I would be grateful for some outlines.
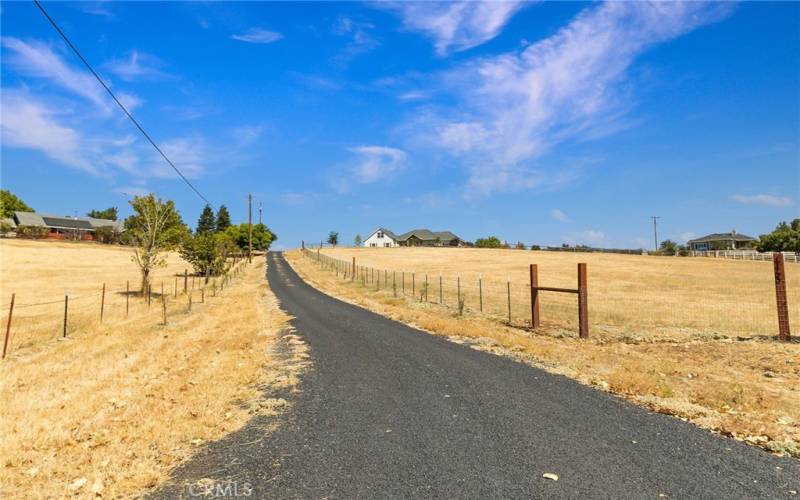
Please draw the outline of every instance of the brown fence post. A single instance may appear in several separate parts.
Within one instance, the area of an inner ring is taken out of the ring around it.
[[[457,302],[459,305],[460,308],[461,300],[461,294],[460,279],[460,275],[458,275],[457,278]]]
[[[163,325],[167,326],[167,311],[166,298],[162,293],[161,299],[162,305],[162,309]]]
[[[129,301],[130,295],[129,280],[127,280],[126,283],[126,312],[125,314],[127,319],[129,312]]]
[[[184,273],[184,293],[188,292],[187,291],[188,285],[188,272],[185,268]]]
[[[104,312],[104,303],[106,287],[105,283],[103,283],[101,295],[101,301],[100,316],[100,320],[101,324],[103,322]]]
[[[480,312],[483,312],[482,288],[482,278],[479,277],[478,281],[479,289],[479,308]]]
[[[580,338],[588,338],[589,334],[588,313],[588,306],[587,301],[588,297],[587,288],[587,267],[586,263],[578,263],[578,306],[579,334]]]
[[[351,281],[354,281],[356,272],[356,260],[354,256],[352,259],[352,268]]]
[[[539,298],[538,283],[538,264],[530,264],[529,268],[531,292],[531,327],[535,329],[540,326],[540,313]]]
[[[9,313],[5,335],[2,355],[2,359],[6,358],[7,349],[9,341],[11,323],[12,319],[15,300],[15,293],[12,293],[12,296],[10,304]]]
[[[774,272],[779,332],[779,340],[784,341],[790,341],[791,337],[790,329],[788,305],[786,286],[786,280],[784,264],[784,258],[783,254],[776,251],[773,255]]]
[[[510,280],[507,280],[507,296],[508,316],[508,320],[509,326],[512,322],[511,303],[511,301]]]
[[[178,277],[176,276],[174,280],[175,280],[174,285],[174,289],[173,291],[175,299],[177,297],[178,281]]]
[[[67,334],[68,309],[68,293],[65,293],[64,314],[63,325],[63,329],[62,334],[63,338],[66,338]]]

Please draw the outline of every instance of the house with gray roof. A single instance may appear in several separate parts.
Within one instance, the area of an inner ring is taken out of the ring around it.
[[[758,239],[738,233],[734,230],[729,233],[714,233],[695,239],[690,240],[686,243],[690,250],[698,251],[721,250],[730,250],[752,248]]]
[[[14,226],[19,232],[19,227],[27,227],[44,228],[46,232],[46,238],[59,239],[95,240],[94,234],[98,229],[108,227],[119,233],[124,232],[124,222],[86,217],[56,215],[33,212],[26,212],[16,211],[13,217]]]
[[[383,228],[379,228],[372,233],[362,244],[366,247],[388,247],[411,246],[453,246],[451,247],[463,246],[464,243],[462,239],[450,231],[433,231],[426,229],[415,229],[398,235],[390,230]]]

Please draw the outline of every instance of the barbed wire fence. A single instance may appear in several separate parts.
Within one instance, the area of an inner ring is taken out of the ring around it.
[[[64,296],[57,299],[35,302],[20,302],[16,293],[12,293],[9,302],[0,306],[0,323],[3,329],[2,360],[12,352],[31,347],[49,340],[72,338],[105,323],[111,325],[152,315],[159,325],[167,325],[174,315],[191,313],[193,305],[218,296],[240,276],[248,265],[247,258],[238,256],[231,260],[223,273],[217,276],[206,277],[190,274],[188,269],[167,282],[153,283],[144,289],[133,290],[129,281],[117,288],[109,288],[107,283],[99,284],[95,293],[69,294],[69,288],[65,288]]]
[[[644,331],[666,339],[667,334],[702,338],[773,337],[777,334],[780,340],[790,340],[790,316],[796,329],[800,324],[800,316],[795,308],[790,315],[789,303],[797,307],[800,295],[800,267],[789,265],[791,275],[787,277],[781,254],[775,254],[772,270],[764,266],[755,283],[745,284],[732,283],[724,296],[717,290],[710,290],[701,280],[681,275],[682,287],[664,287],[657,292],[649,290],[646,285],[634,283],[609,284],[593,278],[588,284],[584,265],[583,300],[580,293],[579,272],[572,278],[575,288],[545,286],[541,283],[565,284],[565,277],[534,273],[532,265],[529,280],[520,281],[518,272],[513,280],[509,275],[504,279],[493,276],[464,277],[459,275],[380,268],[361,264],[354,259],[342,260],[322,253],[317,249],[304,248],[301,253],[342,280],[359,285],[365,289],[448,309],[459,315],[468,312],[493,318],[513,327],[528,329],[546,327],[565,333],[574,332],[585,338],[590,331],[613,336],[630,336]]]

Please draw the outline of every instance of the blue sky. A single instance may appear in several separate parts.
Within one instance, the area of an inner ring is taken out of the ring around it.
[[[542,244],[580,243],[606,247],[649,247],[652,243],[651,215],[661,215],[659,237],[679,240],[731,229],[755,236],[800,213],[800,3],[378,3],[49,3],[45,7],[168,155],[214,205],[227,204],[236,220],[245,221],[247,193],[263,205],[265,222],[279,234],[281,247],[293,247],[337,230],[345,243],[382,225],[398,232],[421,227],[452,231],[468,239],[494,234],[505,240]],[[119,111],[30,2],[2,2],[2,184],[40,211],[70,214],[116,205],[127,215],[127,195],[151,191],[176,202],[185,220],[193,226],[204,204],[170,170]]]

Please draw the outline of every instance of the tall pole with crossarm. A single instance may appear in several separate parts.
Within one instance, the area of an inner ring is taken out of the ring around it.
[[[654,240],[655,246],[654,251],[658,252],[658,247],[657,224],[657,220],[661,218],[660,216],[653,216],[649,217],[653,220],[654,236]]]

